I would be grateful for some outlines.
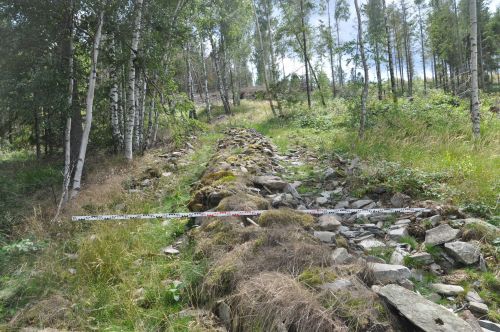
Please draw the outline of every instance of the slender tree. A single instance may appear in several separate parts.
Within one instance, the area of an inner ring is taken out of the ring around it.
[[[478,36],[477,24],[477,9],[476,0],[469,0],[470,29],[471,61],[470,59],[471,65],[471,111],[472,128],[473,134],[475,138],[480,138],[480,124],[479,101],[478,72],[478,44],[477,40]]]
[[[364,138],[366,122],[366,107],[368,95],[369,73],[367,61],[365,53],[364,43],[363,38],[363,30],[362,25],[361,12],[360,7],[357,0],[355,0],[355,5],[357,17],[358,25],[358,43],[359,49],[364,71],[364,82],[363,89],[361,97],[361,112],[360,121],[359,136],[362,140]]]

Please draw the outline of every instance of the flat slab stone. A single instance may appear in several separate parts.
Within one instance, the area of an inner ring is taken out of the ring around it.
[[[470,302],[469,305],[469,309],[474,312],[481,314],[487,314],[489,310],[488,306],[486,304],[477,302]]]
[[[336,234],[332,232],[326,231],[315,231],[313,235],[317,238],[322,242],[327,243],[334,243]]]
[[[476,245],[471,243],[459,241],[449,242],[444,245],[446,251],[455,259],[461,263],[469,265],[475,263],[479,260],[480,252],[480,248]]]
[[[334,264],[346,264],[354,261],[354,256],[348,253],[348,251],[344,248],[338,248],[333,251],[331,257]]]
[[[434,283],[430,285],[436,292],[442,295],[449,296],[456,296],[461,293],[464,292],[464,288],[460,286],[437,283]]]
[[[340,227],[342,225],[335,215],[322,215],[319,219],[319,228],[324,231],[337,231]]]
[[[406,226],[402,226],[397,228],[391,229],[387,233],[390,238],[394,240],[398,240],[401,239],[401,238],[409,235],[408,231]]]
[[[455,240],[459,233],[459,230],[453,228],[446,224],[444,224],[426,231],[425,243],[429,245],[438,245]]]
[[[351,204],[351,207],[355,209],[360,209],[374,202],[371,200],[357,200]]]
[[[357,244],[365,250],[367,250],[378,247],[385,247],[386,245],[382,242],[372,238],[364,240],[363,240]]]
[[[428,300],[417,294],[398,285],[391,284],[380,288],[377,293],[386,301],[395,308],[414,325],[426,332],[470,332],[471,328],[469,324],[454,314],[443,307]]]
[[[324,284],[320,286],[320,288],[326,290],[330,290],[334,292],[337,291],[347,288],[353,285],[351,281],[347,279],[338,279],[333,282]]]
[[[410,255],[411,259],[418,263],[425,264],[432,264],[434,261],[433,257],[429,253],[423,252],[419,252],[421,253],[417,253]]]
[[[411,274],[410,270],[406,267],[401,265],[397,265],[378,263],[371,263],[367,265],[369,270],[372,274],[375,282],[380,284],[384,284],[393,283],[409,278]]]
[[[479,320],[479,325],[483,328],[491,331],[500,332],[500,324],[495,323],[487,320]]]
[[[264,176],[255,176],[253,179],[254,184],[260,185],[265,187],[271,190],[283,190],[288,184],[288,183],[280,178],[281,177],[273,176],[266,175]]]

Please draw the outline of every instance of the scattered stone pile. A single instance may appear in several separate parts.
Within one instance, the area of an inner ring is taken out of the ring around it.
[[[220,142],[207,170],[193,190],[189,206],[192,211],[270,209],[258,218],[197,218],[197,226],[190,235],[195,241],[197,255],[209,261],[209,269],[193,300],[201,306],[210,308],[222,321],[226,328],[233,330],[251,330],[257,327],[266,330],[291,330],[340,331],[347,330],[392,331],[482,331],[497,331],[500,326],[483,319],[489,313],[488,300],[479,295],[483,285],[473,281],[467,271],[491,271],[498,273],[498,255],[491,243],[500,236],[499,229],[481,220],[467,218],[459,210],[427,202],[413,203],[410,197],[402,193],[392,194],[382,190],[362,199],[350,197],[348,182],[350,174],[356,173],[359,161],[339,158],[326,169],[317,185],[319,196],[298,193],[301,182],[284,181],[283,177],[291,174],[282,164],[298,166],[316,158],[310,155],[302,156],[299,151],[291,151],[287,156],[279,156],[267,139],[252,129],[230,129]],[[316,218],[300,213],[301,208],[346,208],[365,209],[379,207],[406,207],[411,205],[431,208],[431,212],[395,216],[384,214],[326,215]]]

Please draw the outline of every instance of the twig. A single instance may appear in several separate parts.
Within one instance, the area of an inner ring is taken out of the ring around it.
[[[246,218],[248,222],[249,222],[253,225],[257,227],[260,227],[260,225],[259,225],[254,221],[250,218],[246,217],[248,218]]]

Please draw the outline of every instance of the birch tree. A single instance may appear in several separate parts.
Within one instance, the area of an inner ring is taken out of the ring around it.
[[[93,108],[95,89],[97,78],[97,64],[102,33],[102,29],[104,20],[104,9],[100,13],[98,21],[98,28],[94,40],[91,61],[91,68],[89,76],[89,81],[86,102],[86,109],[85,126],[83,131],[79,154],[73,179],[73,184],[71,198],[77,197],[81,188],[81,182],[89,138],[92,123],[93,113]]]
[[[473,134],[476,139],[480,137],[480,124],[479,101],[478,72],[478,44],[477,40],[478,36],[477,23],[477,7],[476,0],[469,0],[470,30],[471,59],[470,61],[471,73],[471,110],[472,130]]]
[[[362,93],[361,98],[361,112],[360,121],[359,136],[362,140],[364,137],[366,122],[366,107],[368,95],[368,91],[369,77],[368,66],[365,51],[363,37],[363,32],[361,15],[361,11],[357,0],[355,0],[355,5],[358,24],[358,43],[359,49],[364,71],[364,84]]]

